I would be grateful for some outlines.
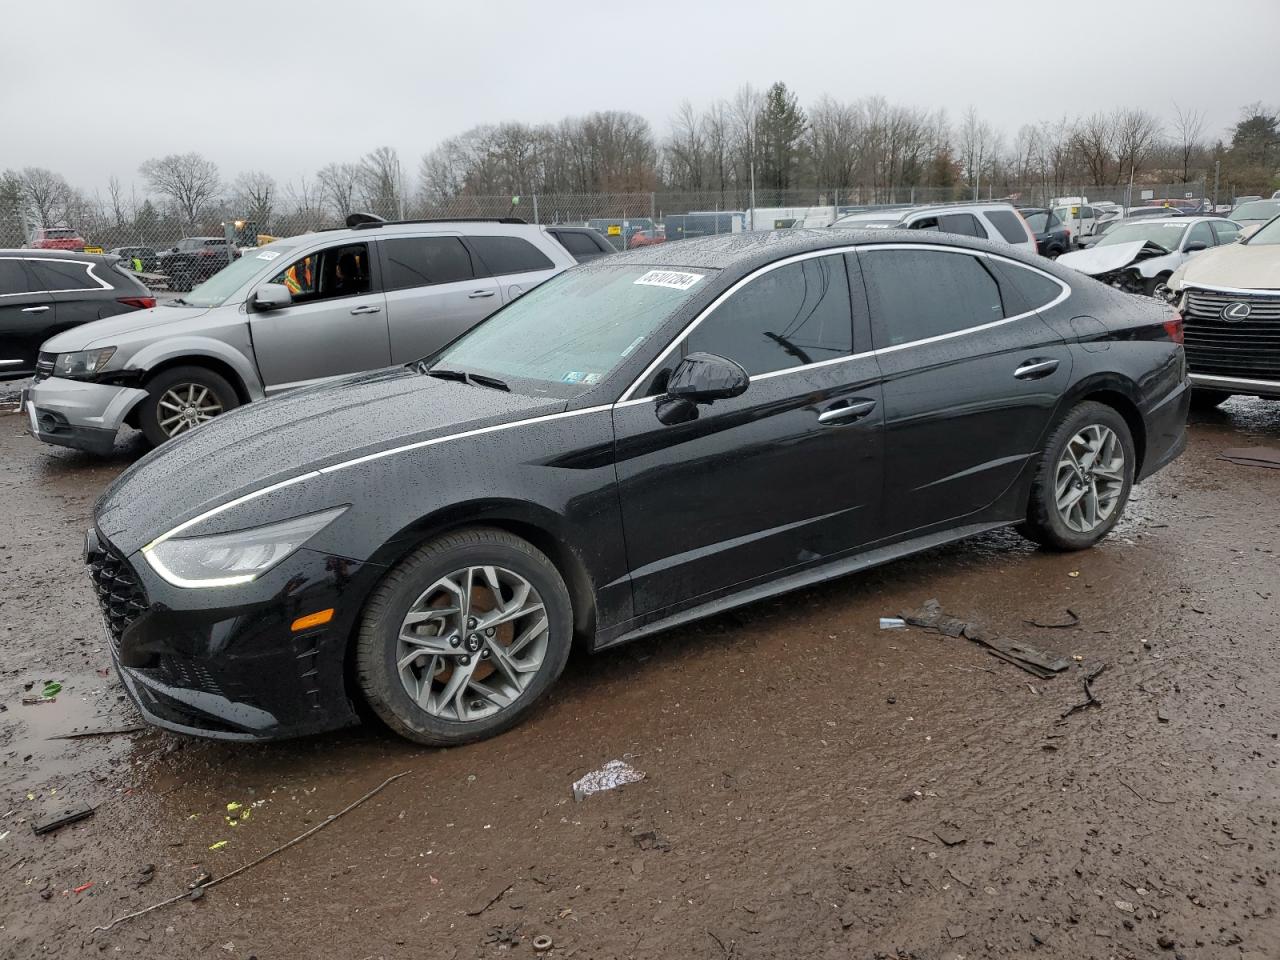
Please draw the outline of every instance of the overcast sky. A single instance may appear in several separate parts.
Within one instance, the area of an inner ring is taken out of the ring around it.
[[[916,0],[689,0],[622,3],[494,0],[310,0],[289,3],[5,0],[0,30],[0,167],[48,166],[87,189],[102,187],[111,173],[140,185],[136,167],[149,156],[195,150],[218,162],[227,181],[246,168],[266,170],[282,181],[385,144],[396,147],[409,174],[422,154],[444,138],[478,124],[514,120],[536,123],[601,109],[627,109],[648,118],[660,138],[683,98],[699,106],[731,95],[741,85],[786,81],[806,105],[825,92],[845,100],[878,93],[895,102],[947,110],[955,120],[969,104],[1010,135],[1022,123],[1137,105],[1167,118],[1175,102],[1206,114],[1209,135],[1221,135],[1246,103],[1280,99],[1280,0],[1162,1],[1158,3]]]

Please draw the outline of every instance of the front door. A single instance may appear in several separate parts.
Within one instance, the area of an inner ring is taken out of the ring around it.
[[[484,271],[476,269],[471,253],[458,235],[390,237],[380,243],[388,310],[391,353],[394,363],[406,363],[428,356],[488,316],[502,305],[498,283],[492,278],[480,276]]]
[[[870,539],[880,492],[881,443],[878,369],[866,343],[865,321],[855,332],[846,267],[840,254],[827,254],[767,269],[726,298],[686,336],[645,388],[646,399],[615,406],[617,472],[636,614],[642,617],[687,607],[779,572],[818,564]],[[696,420],[668,426],[657,419],[663,384],[680,357],[699,350],[736,360],[752,376],[749,388],[738,397],[699,406]]]
[[[971,515],[996,501],[1040,450],[1052,416],[1070,379],[1071,355],[1068,347],[1034,311],[1021,287],[1014,287],[1010,272],[1027,270],[1014,262],[945,248],[888,245],[861,249],[859,254],[871,315],[872,335],[883,377],[885,429],[885,485],[882,536],[896,536]],[[1032,270],[1038,286],[1060,297],[1064,285]]]
[[[267,282],[288,286],[294,299],[289,306],[272,310],[254,310],[250,295],[250,327],[254,351],[266,391],[270,393],[345,374],[384,367],[391,362],[388,338],[386,304],[370,254],[370,243],[343,243],[309,253],[286,266]]]

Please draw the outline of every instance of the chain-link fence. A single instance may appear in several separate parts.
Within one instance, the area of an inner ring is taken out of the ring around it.
[[[1065,198],[1084,198],[1089,202],[1107,201],[1126,207],[1167,203],[1188,209],[1213,210],[1212,185],[1202,180],[1188,183],[1096,185],[1040,183],[944,187],[884,186],[768,191],[743,188],[707,191],[479,196],[465,195],[436,200],[391,198],[365,209],[389,219],[517,217],[537,224],[585,224],[597,228],[617,247],[721,233],[825,225],[844,213],[887,205],[904,205],[974,200],[1005,200],[1021,206],[1049,206]],[[149,267],[186,237],[216,237],[240,247],[252,247],[270,239],[342,225],[346,213],[304,200],[288,209],[273,206],[255,211],[237,210],[229,204],[213,205],[193,218],[164,203],[148,200],[126,212],[107,204],[83,203],[52,224],[31,215],[0,214],[0,248],[40,246],[115,252]]]

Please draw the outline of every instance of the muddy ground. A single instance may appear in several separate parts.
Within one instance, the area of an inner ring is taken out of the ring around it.
[[[785,597],[571,665],[548,704],[518,729],[492,741],[446,752],[416,749],[373,727],[269,746],[221,745],[150,730],[77,740],[54,737],[139,723],[109,667],[94,600],[80,565],[81,538],[96,494],[141,451],[127,442],[106,462],[33,442],[18,415],[0,417],[0,957],[444,958],[534,956],[533,937],[552,937],[551,957],[707,958],[1280,957],[1280,771],[1280,571],[1280,472],[1215,460],[1222,447],[1280,443],[1280,405],[1238,400],[1194,423],[1189,453],[1138,490],[1122,525],[1101,547],[1080,555],[1046,554],[1003,532]],[[931,599],[998,632],[1079,658],[1068,673],[1044,682],[987,654],[975,644],[918,630],[880,631],[877,618]],[[97,933],[92,928],[180,892],[203,869],[219,877],[324,821],[395,773],[410,773],[302,843],[204,894]],[[570,783],[612,758],[628,758],[646,780],[575,803]],[[94,817],[49,835],[34,836],[32,821],[70,801],[93,805]],[[1084,698],[1080,675],[1096,662],[1107,666],[1093,686],[1101,705],[1061,716]],[[64,684],[54,703],[23,706],[50,679]],[[1064,622],[1068,607],[1080,616],[1078,628],[1040,629],[1024,621]],[[251,816],[230,826],[226,804],[241,803]]]

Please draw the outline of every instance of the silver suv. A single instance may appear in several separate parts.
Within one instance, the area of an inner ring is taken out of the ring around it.
[[[1007,202],[993,201],[968,201],[951,204],[873,208],[848,214],[833,221],[831,227],[866,229],[876,228],[928,230],[977,237],[1011,245],[1032,254],[1037,252],[1035,236],[1017,209]]]
[[[34,435],[45,442],[100,453],[110,452],[121,424],[135,426],[154,445],[244,403],[347,374],[408,362],[427,356],[522,293],[575,264],[575,258],[543,228],[517,220],[388,222],[355,216],[351,227],[283,239],[250,251],[184,296],[151,309],[88,323],[54,336],[41,346],[34,381],[22,398]]]

